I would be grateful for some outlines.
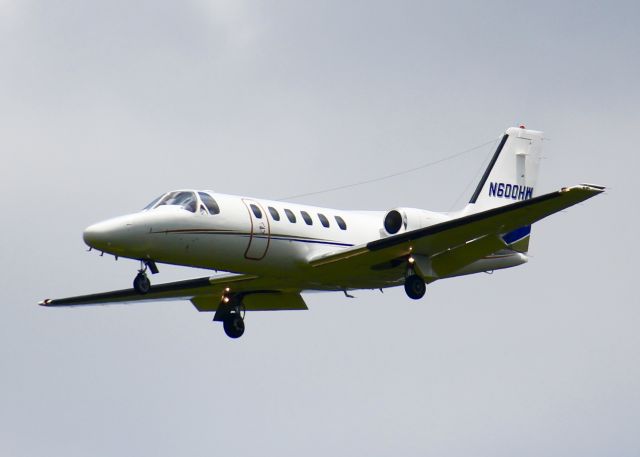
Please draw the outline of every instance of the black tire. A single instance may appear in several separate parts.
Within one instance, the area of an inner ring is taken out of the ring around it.
[[[146,275],[142,273],[138,273],[133,282],[133,286],[136,291],[140,294],[145,294],[149,292],[151,286],[150,281]]]
[[[421,298],[425,295],[426,291],[426,285],[423,279],[416,275],[411,275],[406,278],[404,286],[406,294],[412,299],[416,300]]]
[[[237,313],[233,313],[228,316],[223,322],[223,327],[225,332],[227,336],[234,339],[238,338],[242,336],[245,330],[245,326],[243,318]]]

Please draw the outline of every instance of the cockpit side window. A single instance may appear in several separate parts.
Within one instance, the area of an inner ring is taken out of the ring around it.
[[[214,198],[212,197],[208,194],[203,192],[199,192],[199,195],[202,202],[207,208],[210,214],[214,215],[215,214],[219,214],[220,210],[218,205]]]
[[[173,205],[182,207],[182,208],[195,213],[197,204],[195,193],[188,191],[176,191],[168,194],[159,202],[157,206],[169,205]]]

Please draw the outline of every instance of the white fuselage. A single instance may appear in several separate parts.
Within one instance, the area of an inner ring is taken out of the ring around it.
[[[385,211],[348,211],[208,192],[188,191],[175,191],[194,194],[196,202],[189,208],[172,204],[164,204],[132,214],[115,218],[91,226],[84,231],[85,242],[93,248],[121,257],[232,272],[293,279],[304,289],[334,290],[387,287],[402,283],[405,273],[403,266],[366,272],[353,271],[353,277],[327,278],[316,278],[308,262],[322,256],[388,236],[383,226]],[[480,261],[455,274],[465,274],[514,266],[526,261],[521,254],[502,253]],[[414,209],[421,213],[418,222],[406,221],[402,230],[409,230],[449,220],[449,215]],[[220,212],[209,211],[203,203],[205,193],[214,199]]]

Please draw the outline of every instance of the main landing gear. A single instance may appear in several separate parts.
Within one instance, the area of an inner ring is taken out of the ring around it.
[[[424,280],[419,276],[415,274],[411,274],[405,278],[404,288],[407,295],[412,299],[416,300],[421,298],[425,295],[426,291],[426,285]]]
[[[243,335],[245,330],[244,316],[245,314],[245,308],[243,303],[241,294],[231,294],[229,289],[226,288],[213,320],[222,322],[224,331],[227,336],[233,339],[237,339]]]
[[[159,272],[159,271],[154,261],[141,261],[141,267],[133,282],[133,289],[140,294],[144,294],[148,293],[151,287],[150,281],[146,273],[148,268],[153,275]]]
[[[245,325],[244,320],[240,313],[235,312],[228,315],[223,321],[223,327],[226,335],[231,338],[235,339],[241,337],[245,330]]]

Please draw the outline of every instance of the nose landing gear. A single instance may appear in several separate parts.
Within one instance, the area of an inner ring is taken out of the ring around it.
[[[134,279],[133,284],[134,289],[140,294],[145,294],[149,291],[151,286],[150,281],[147,276],[145,270],[140,270]]]
[[[144,294],[148,293],[151,287],[151,284],[146,273],[147,269],[148,269],[154,274],[158,273],[159,271],[154,261],[141,261],[141,267],[133,282],[133,288],[140,294]]]

